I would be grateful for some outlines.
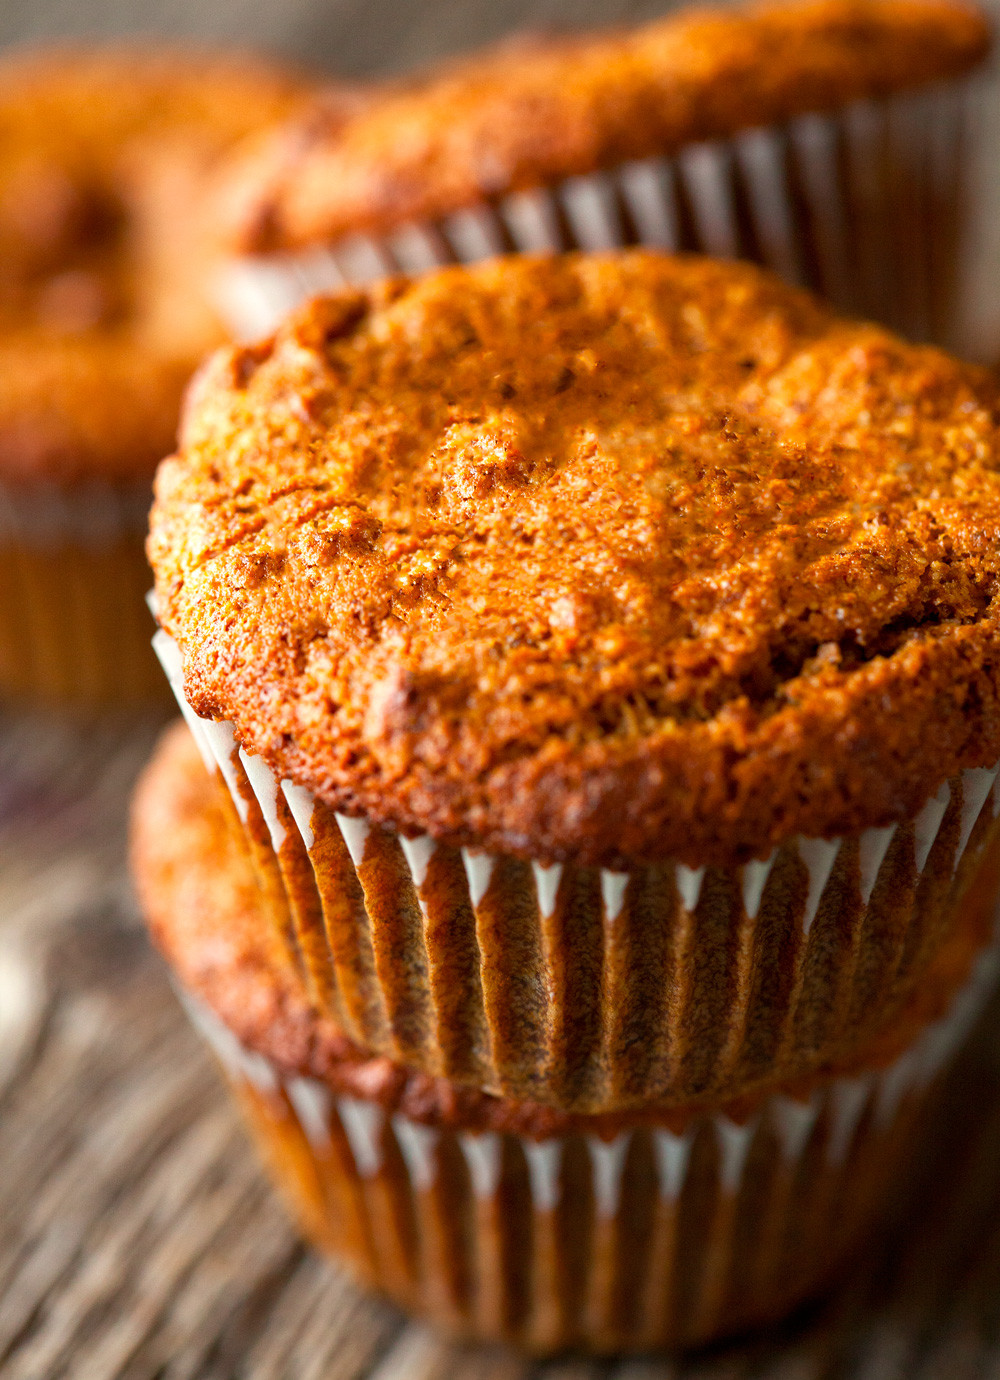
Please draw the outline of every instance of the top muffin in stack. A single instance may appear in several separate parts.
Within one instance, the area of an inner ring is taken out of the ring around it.
[[[997,733],[995,386],[987,375],[867,326],[852,325],[751,267],[633,253],[618,257],[514,258],[315,302],[261,345],[215,357],[190,397],[179,454],[160,468],[149,549],[163,626],[179,643],[187,698],[199,715],[232,721],[243,753],[224,735],[215,748],[248,825],[289,963],[308,967],[316,1000],[363,1046],[489,1090],[587,1111],[737,1092],[818,1066],[890,1018],[948,935],[990,825]]]

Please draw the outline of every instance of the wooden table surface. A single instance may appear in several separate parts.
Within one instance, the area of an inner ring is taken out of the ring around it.
[[[537,1366],[501,1351],[454,1348],[353,1287],[340,1273],[303,1248],[264,1181],[210,1061],[182,1018],[161,966],[145,942],[126,875],[124,831],[128,793],[157,733],[152,721],[83,727],[0,714],[0,1375],[5,1380],[518,1380],[597,1380],[963,1380],[1000,1374],[1000,1004],[987,1016],[949,1091],[940,1143],[902,1220],[828,1304],[765,1338],[696,1358],[600,1364],[570,1360]],[[267,6],[256,0],[0,0],[0,45],[43,37],[148,31],[254,43],[354,74],[390,71],[496,36],[518,24],[609,22],[659,13],[663,0],[283,0]],[[968,293],[970,336],[986,354],[1000,338],[1000,292],[993,281],[1000,252],[1000,102],[995,81],[984,88],[979,111],[979,219]]]

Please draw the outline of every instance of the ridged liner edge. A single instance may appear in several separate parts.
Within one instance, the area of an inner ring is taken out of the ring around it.
[[[568,249],[605,250],[636,243],[668,251],[696,251],[723,258],[748,258],[764,264],[792,283],[817,289],[842,312],[879,320],[911,337],[947,343],[953,329],[966,81],[875,102],[859,102],[831,115],[805,115],[782,126],[752,129],[726,140],[689,145],[674,156],[646,159],[477,205],[437,221],[410,224],[383,236],[360,236],[295,254],[232,260],[217,284],[220,307],[238,334],[249,339],[272,330],[292,307],[315,293],[369,282],[394,272],[418,273],[452,262],[472,262],[504,252],[557,252]]]
[[[746,1123],[701,1112],[680,1134],[663,1128],[627,1129],[610,1139],[582,1133],[536,1141],[508,1134],[429,1127],[361,1099],[338,1096],[316,1079],[289,1077],[242,1045],[202,1002],[180,993],[189,1014],[234,1083],[257,1108],[257,1134],[294,1135],[310,1166],[290,1195],[314,1236],[405,1306],[469,1335],[503,1337],[542,1351],[573,1343],[605,1350],[698,1341],[779,1313],[817,1286],[878,1214],[888,1185],[914,1153],[910,1131],[932,1085],[961,1045],[997,983],[998,954],[995,948],[982,955],[951,1009],[889,1067],[831,1081],[804,1100],[772,1095]],[[397,1231],[400,1213],[408,1214],[413,1239],[402,1243],[392,1268],[384,1258],[386,1228]],[[361,1221],[352,1244],[341,1236],[345,1188]],[[570,1222],[587,1223],[587,1247],[574,1249]],[[332,1178],[342,1190],[335,1204],[322,1186]],[[464,1223],[462,1231],[443,1230],[441,1216]],[[517,1285],[517,1271],[529,1273],[534,1286]],[[521,1198],[510,1189],[521,1164]],[[511,1262],[512,1244],[525,1255],[521,1266]]]
[[[238,749],[231,724],[200,719],[186,702],[177,647],[161,631],[153,641],[208,769],[223,778],[243,828],[270,919],[318,1005],[361,1046],[408,1065],[497,1093],[591,1113],[713,1092],[721,1101],[778,1076],[785,1081],[845,1052],[844,1042],[871,1038],[899,1006],[952,928],[958,896],[956,874],[971,839],[981,849],[1000,808],[1000,767],[970,770],[940,788],[912,821],[841,840],[793,839],[765,861],[730,871],[663,867],[629,874],[517,863],[487,854],[443,849],[426,836],[407,839],[332,812],[288,780],[278,785],[266,763]],[[649,941],[663,945],[663,963],[649,980]],[[716,1041],[699,1028],[708,1013]]]

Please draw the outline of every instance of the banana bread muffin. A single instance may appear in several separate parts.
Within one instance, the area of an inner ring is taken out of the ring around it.
[[[1000,637],[995,600],[1000,502],[996,383],[986,372],[851,322],[752,266],[634,252],[616,256],[514,257],[315,301],[260,345],[217,353],[188,397],[180,450],[159,469],[149,545],[161,623],[179,659],[170,671],[232,791],[288,967],[307,971],[316,1003],[360,1045],[417,1068],[504,1095],[587,1113],[732,1095],[799,1075],[855,1048],[907,1001],[957,922],[961,899],[995,830],[993,789],[1000,752]]]
[[[185,728],[167,735],[138,790],[133,819],[134,872],[154,936],[180,981],[196,1023],[219,1055],[277,1182],[311,1239],[401,1304],[467,1336],[499,1338],[542,1351],[573,1344],[604,1351],[696,1342],[776,1318],[824,1285],[884,1211],[891,1187],[915,1152],[930,1086],[973,1018],[996,970],[993,955],[980,961],[959,1002],[951,1000],[985,927],[990,887],[971,897],[955,939],[927,971],[918,996],[888,1031],[845,1066],[730,1107],[657,1109],[603,1118],[568,1116],[544,1107],[495,1098],[362,1054],[311,1005],[304,985],[283,968],[264,921],[256,883],[225,821],[218,796]]]
[[[981,10],[950,0],[802,0],[680,10],[635,29],[509,43],[418,76],[345,119],[342,100],[321,98],[283,130],[253,145],[237,159],[221,202],[228,241],[243,258],[228,278],[236,325],[252,334],[268,328],[302,294],[399,269],[409,271],[509,250],[604,249],[630,243],[752,258],[826,294],[844,311],[876,317],[911,335],[940,337],[951,328],[954,249],[961,218],[962,90],[989,45],[989,29]]]
[[[226,338],[211,297],[216,257],[197,209],[222,153],[242,137],[290,114],[309,88],[304,78],[261,61],[233,55],[122,47],[15,51],[0,59],[0,576],[6,596],[0,609],[0,694],[90,703],[156,695],[160,681],[148,650],[148,617],[142,601],[149,579],[140,546],[154,468],[174,442],[180,400],[186,381],[203,354]]]

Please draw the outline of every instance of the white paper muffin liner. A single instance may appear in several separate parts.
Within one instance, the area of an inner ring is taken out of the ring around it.
[[[834,114],[803,116],[780,126],[752,129],[727,140],[689,145],[674,156],[623,163],[608,170],[482,203],[436,221],[408,224],[387,235],[354,237],[296,254],[248,257],[231,261],[218,281],[218,301],[234,332],[248,340],[270,332],[297,303],[319,292],[365,283],[395,272],[419,273],[447,263],[471,262],[502,253],[610,249],[636,243],[671,252],[692,251],[723,258],[747,258],[768,266],[790,282],[820,292],[843,314],[874,318],[912,338],[956,346],[957,262],[964,215],[965,125],[970,84],[967,79],[884,100],[857,102]]]
[[[720,1101],[842,1059],[885,1028],[919,983],[929,964],[964,924],[961,900],[992,837],[1000,801],[1000,766],[966,771],[944,784],[911,821],[832,840],[793,837],[765,861],[729,870],[668,863],[628,873],[526,862],[403,836],[336,813],[291,780],[277,781],[264,761],[237,748],[232,724],[199,719],[184,698],[179,654],[172,640],[160,631],[156,648],[209,770],[223,780],[262,892],[263,910],[317,1006],[359,1046],[414,1068],[501,1095],[588,1114],[711,1096]]]
[[[513,1342],[541,1352],[572,1344],[604,1352],[699,1342],[780,1316],[824,1285],[882,1213],[917,1146],[914,1132],[936,1079],[962,1043],[996,984],[997,953],[985,952],[945,1018],[928,1027],[892,1065],[829,1081],[804,1100],[772,1095],[743,1124],[725,1115],[699,1114],[678,1132],[659,1127],[628,1127],[609,1139],[583,1132],[535,1140],[512,1134],[427,1126],[362,1099],[340,1096],[315,1078],[289,1077],[242,1045],[206,1006],[187,997],[184,1002],[239,1093],[272,1171],[308,1233],[367,1282],[455,1332]]]
[[[0,695],[23,704],[46,703],[93,708],[162,699],[161,679],[149,650],[150,623],[143,596],[150,577],[143,550],[152,485],[93,482],[66,487],[40,482],[26,485],[0,484]]]

